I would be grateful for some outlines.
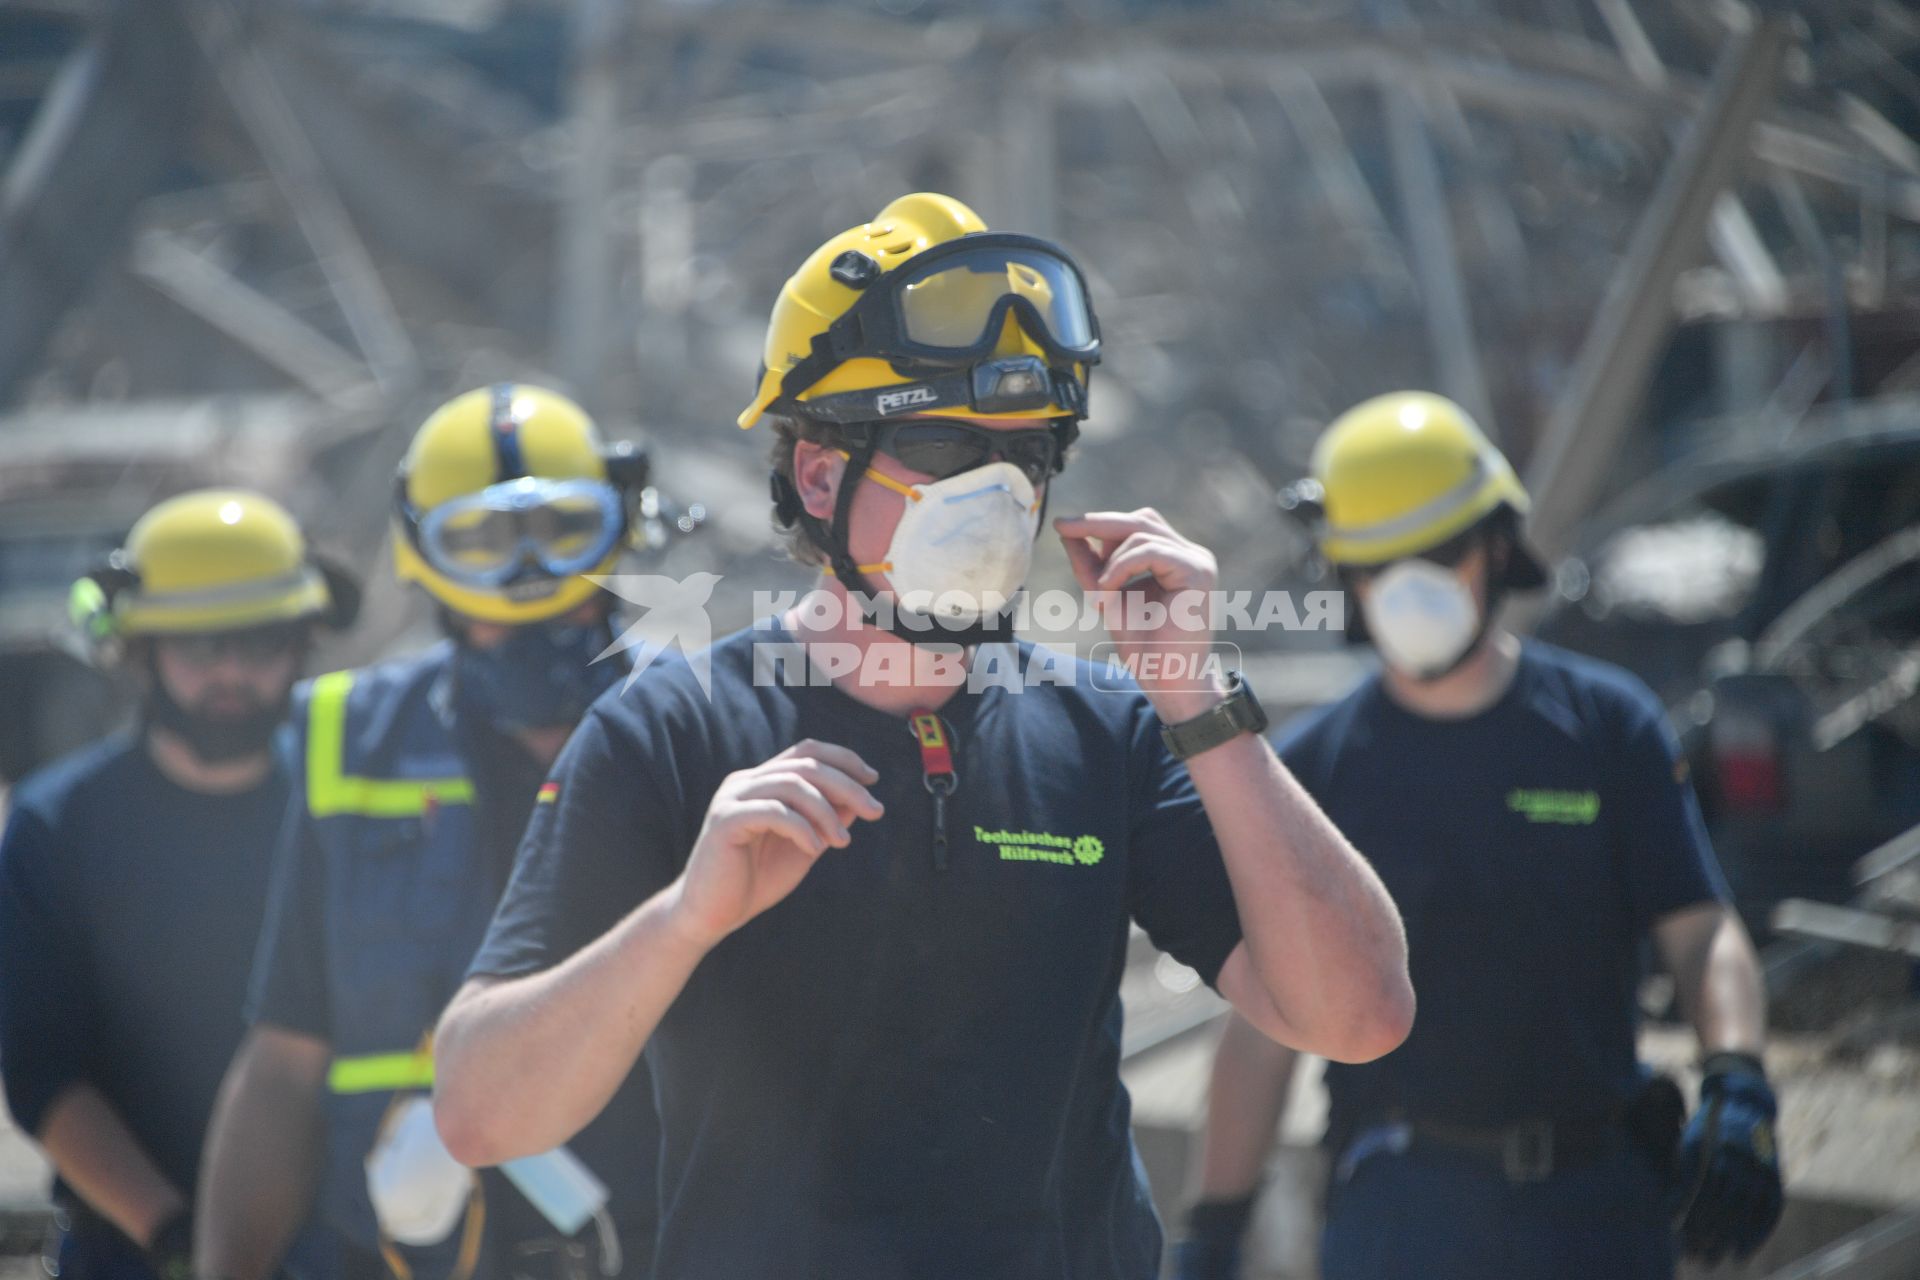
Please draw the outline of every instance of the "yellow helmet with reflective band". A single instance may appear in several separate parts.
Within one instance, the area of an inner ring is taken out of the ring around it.
[[[917,192],[894,200],[870,222],[844,232],[819,247],[783,285],[769,322],[758,393],[737,421],[745,429],[776,407],[825,422],[876,422],[896,415],[957,416],[1010,420],[1084,417],[1088,370],[1099,358],[1098,328],[1080,271],[1059,247],[1032,237],[991,233],[975,211],[950,196]]]
[[[1449,541],[1503,505],[1524,516],[1530,499],[1506,459],[1459,404],[1428,392],[1396,392],[1365,401],[1338,418],[1316,442],[1311,469],[1322,490],[1324,521],[1319,532],[1320,551],[1335,565],[1376,565],[1422,553]]]
[[[627,533],[624,486],[644,478],[644,456],[604,450],[597,429],[582,409],[554,391],[506,382],[459,395],[434,412],[416,433],[396,477],[394,547],[396,576],[420,585],[439,603],[463,616],[512,625],[544,621],[570,612],[599,590],[585,575],[611,572]]]
[[[209,489],[182,494],[159,504],[134,523],[123,548],[112,555],[107,567],[76,583],[71,599],[72,618],[92,640],[101,641],[140,635],[198,633],[235,630],[334,614],[335,604],[326,572],[308,556],[307,544],[296,522],[279,504],[259,493],[236,489]]]

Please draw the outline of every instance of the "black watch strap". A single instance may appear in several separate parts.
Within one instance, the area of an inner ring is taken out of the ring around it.
[[[1242,674],[1236,671],[1230,674],[1227,695],[1222,701],[1202,714],[1173,725],[1162,724],[1160,732],[1168,751],[1177,759],[1183,760],[1227,742],[1245,733],[1262,734],[1269,727],[1267,716]]]
[[[1747,1073],[1766,1078],[1764,1062],[1759,1056],[1748,1052],[1732,1050],[1723,1050],[1707,1054],[1701,1060],[1701,1071],[1704,1078],[1718,1074]]]

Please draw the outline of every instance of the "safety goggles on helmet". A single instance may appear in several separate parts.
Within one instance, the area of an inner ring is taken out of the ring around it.
[[[890,273],[857,249],[842,253],[828,269],[833,278],[862,295],[814,341],[811,353],[792,367],[782,380],[782,396],[795,400],[839,364],[856,357],[885,358],[902,371],[944,372],[989,362],[1010,313],[1026,335],[1059,365],[1094,364],[1100,356],[1099,331],[1081,272],[1068,256],[1044,239],[1008,233],[976,233],[930,247]],[[993,393],[1010,373],[1029,396],[1053,389],[1044,385],[1025,386],[1025,379],[1048,364],[1028,356],[1032,364],[990,378],[989,386],[970,386],[969,391]],[[898,407],[925,408],[924,401]],[[810,415],[818,402],[809,400]]]
[[[1061,468],[1061,434],[1053,427],[991,430],[963,423],[933,420],[873,424],[871,438],[874,447],[911,469],[939,481],[1000,459],[1014,464],[1037,488]]]
[[[566,577],[594,570],[614,549],[628,526],[622,495],[613,484],[599,480],[522,477],[451,499],[420,515],[406,502],[403,489],[399,498],[406,525],[422,556],[438,572],[463,585],[497,589],[525,576]]]

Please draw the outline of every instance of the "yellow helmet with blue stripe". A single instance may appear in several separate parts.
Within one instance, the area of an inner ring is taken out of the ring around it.
[[[645,456],[627,448],[607,450],[592,420],[576,403],[552,391],[523,384],[500,383],[456,396],[432,414],[417,432],[396,477],[393,540],[396,576],[418,584],[443,606],[467,617],[507,624],[534,623],[561,616],[591,598],[599,588],[585,575],[611,572],[628,533],[627,492],[645,482]]]

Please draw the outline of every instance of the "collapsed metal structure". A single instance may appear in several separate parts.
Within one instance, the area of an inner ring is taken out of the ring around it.
[[[196,479],[258,482],[287,495],[327,542],[370,566],[385,535],[386,476],[423,410],[456,387],[509,375],[556,382],[622,432],[642,432],[719,519],[702,558],[755,555],[767,542],[754,445],[723,430],[754,367],[767,299],[808,248],[908,188],[952,189],[999,222],[1062,238],[1091,266],[1110,348],[1076,479],[1109,501],[1155,502],[1220,548],[1235,579],[1269,582],[1288,572],[1295,546],[1267,500],[1332,413],[1393,386],[1434,385],[1476,410],[1532,474],[1548,549],[1566,549],[1599,499],[1675,445],[1686,420],[1765,409],[1769,430],[1815,403],[1912,386],[1920,365],[1893,355],[1920,288],[1920,21],[1894,0],[1809,5],[1800,19],[1730,0],[1494,0],[1258,6],[1230,1],[959,5],[896,0],[883,14],[819,3],[628,6],[616,0],[18,0],[0,15],[0,377],[0,546],[35,542],[0,586],[1,643],[32,648],[59,629],[59,579],[156,496]],[[343,661],[377,652],[418,617],[375,576],[367,622]],[[1674,324],[1712,331],[1711,358],[1663,375],[1658,364]],[[180,427],[213,417],[215,437]]]
[[[1791,8],[1732,0],[1320,0],[1276,13],[1249,0],[809,3],[624,3],[618,0],[14,0],[0,12],[0,647],[1,776],[89,735],[112,701],[57,652],[64,586],[153,499],[197,482],[256,482],[286,497],[323,539],[369,570],[367,620],[338,661],[371,657],[420,618],[378,571],[392,467],[421,413],[456,388],[507,376],[560,385],[623,434],[645,434],[673,484],[717,515],[694,557],[764,584],[765,502],[756,443],[729,428],[757,359],[766,308],[784,273],[814,245],[909,188],[953,190],[997,223],[1062,238],[1090,268],[1109,343],[1088,434],[1068,483],[1107,502],[1155,503],[1221,552],[1227,578],[1266,583],[1287,572],[1294,550],[1269,501],[1328,417],[1366,394],[1431,385],[1474,409],[1529,472],[1548,549],[1577,547],[1591,512],[1663,457],[1881,421],[1920,381],[1920,19],[1900,0],[1840,0]],[[1869,1252],[1906,1259],[1917,1236],[1910,1221],[1881,1224]],[[1152,1033],[1181,1034],[1193,1019],[1171,1008]],[[1689,357],[1662,361],[1678,328]]]

